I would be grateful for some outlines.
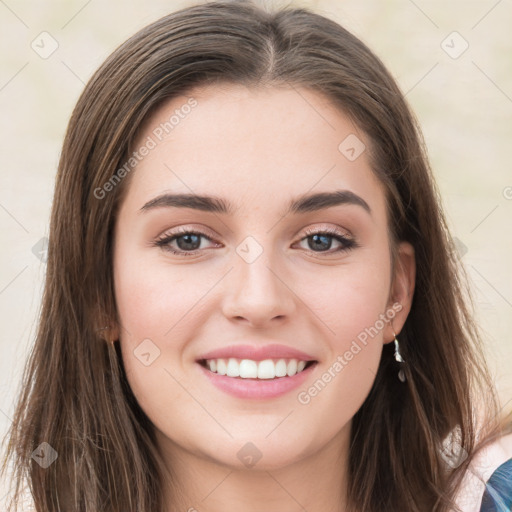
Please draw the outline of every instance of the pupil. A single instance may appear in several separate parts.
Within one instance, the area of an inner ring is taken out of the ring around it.
[[[316,234],[312,236],[315,244],[321,239],[325,240],[324,241],[324,245],[327,245],[327,247],[316,247],[318,250],[318,248],[322,250],[327,250],[330,248],[332,240],[331,241],[329,236]]]
[[[194,245],[198,245],[199,237],[198,235],[192,234],[186,234],[188,235],[183,235],[178,238],[177,237],[177,242],[180,249],[184,250],[189,249],[198,249]],[[186,239],[185,244],[181,243],[180,242],[180,241]],[[191,243],[194,247],[189,247]],[[191,239],[195,239],[194,241],[190,241]]]

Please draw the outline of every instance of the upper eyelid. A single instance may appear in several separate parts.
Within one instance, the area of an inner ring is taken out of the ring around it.
[[[311,234],[320,233],[325,233],[330,235],[334,235],[341,236],[348,238],[352,238],[353,236],[351,232],[348,229],[337,226],[335,227],[331,226],[325,227],[312,227],[308,226],[302,230],[306,236]]]
[[[305,239],[316,234],[322,234],[332,238],[336,239],[338,243],[354,244],[358,245],[357,241],[350,232],[344,233],[340,233],[340,230],[347,231],[337,226],[336,228],[332,227],[321,227],[315,228],[307,226],[304,230],[303,235],[293,243],[300,243]],[[155,239],[155,243],[162,242],[169,244],[185,234],[193,234],[205,238],[211,242],[219,244],[216,240],[215,236],[211,236],[207,233],[203,232],[203,228],[199,229],[180,226],[175,231],[170,233],[166,232]],[[201,251],[203,249],[196,249],[193,251],[183,251],[192,254],[197,251]]]
[[[345,228],[327,226],[319,227],[313,227],[307,226],[302,228],[303,236],[299,239],[301,240],[305,237],[318,233],[323,234],[327,234],[333,236],[340,236],[346,238],[352,238],[353,236],[350,231]],[[178,237],[183,234],[196,234],[214,241],[215,235],[210,234],[209,230],[205,228],[185,227],[181,226],[172,231],[173,230],[167,231],[157,237],[157,240],[161,239]]]

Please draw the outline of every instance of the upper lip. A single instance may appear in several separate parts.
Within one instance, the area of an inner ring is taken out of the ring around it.
[[[258,361],[269,359],[295,359],[314,362],[315,358],[304,352],[288,346],[277,344],[268,344],[263,346],[243,345],[232,345],[210,351],[202,355],[198,360],[221,359],[237,358],[238,359],[248,359]]]

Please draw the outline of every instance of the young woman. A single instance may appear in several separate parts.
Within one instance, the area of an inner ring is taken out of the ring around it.
[[[175,12],[146,27],[116,50],[89,81],[72,115],[61,156],[51,220],[47,275],[39,329],[10,435],[7,457],[14,462],[19,503],[23,481],[28,480],[36,511],[147,512],[244,510],[365,512],[388,511],[508,510],[506,472],[511,454],[471,314],[465,302],[464,276],[448,233],[419,133],[401,92],[378,58],[359,40],[332,21],[304,9],[289,8],[270,13],[249,2],[211,2]]]

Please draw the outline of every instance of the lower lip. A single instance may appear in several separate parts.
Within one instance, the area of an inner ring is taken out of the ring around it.
[[[264,399],[277,397],[291,391],[301,385],[308,377],[317,365],[316,362],[301,372],[289,377],[281,377],[273,379],[249,379],[237,378],[220,375],[209,370],[200,364],[198,364],[204,374],[218,389],[238,398],[253,399]]]

